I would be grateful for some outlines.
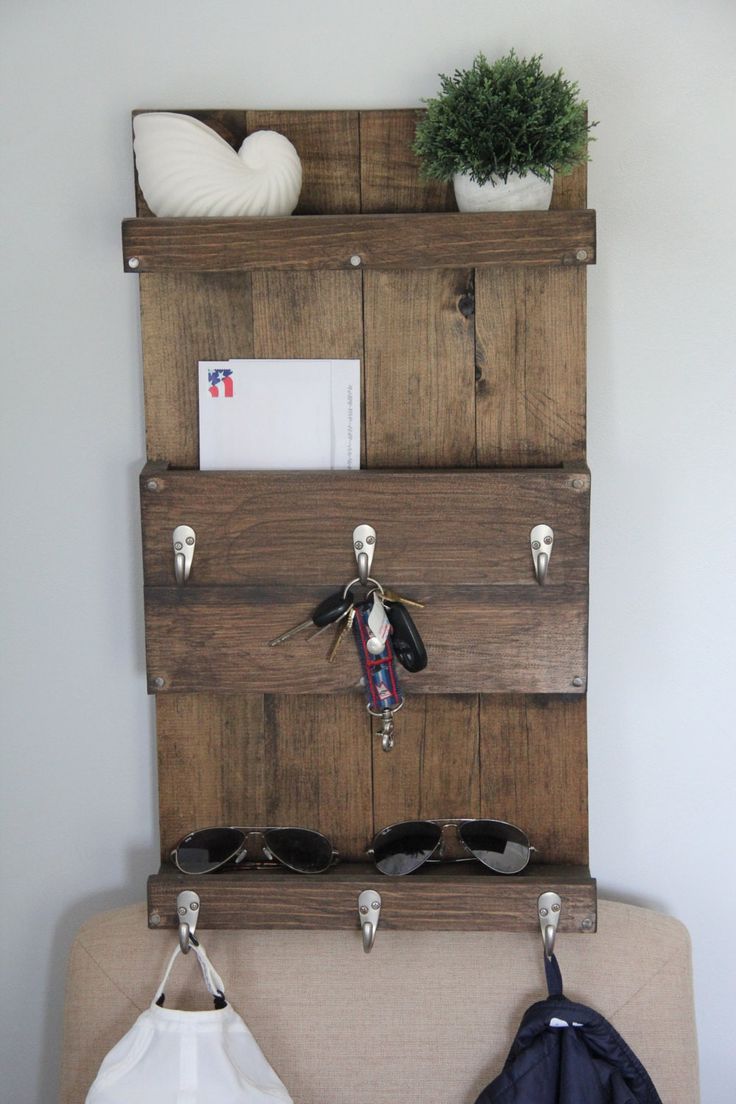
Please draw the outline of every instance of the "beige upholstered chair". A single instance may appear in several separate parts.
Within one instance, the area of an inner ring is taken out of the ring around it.
[[[541,935],[480,932],[388,932],[379,928],[373,953],[364,955],[359,932],[201,932],[202,941],[226,985],[226,995],[245,1020],[297,1104],[473,1104],[479,1091],[499,1072],[524,1009],[545,995]],[[594,1007],[610,1020],[644,1062],[665,1104],[697,1104],[699,1097],[689,938],[680,922],[631,905],[599,901],[599,933],[591,936],[559,936],[556,948],[568,996]],[[101,1060],[151,1000],[177,936],[172,931],[148,931],[144,906],[134,906],[95,917],[80,930],[70,957],[60,1104],[82,1104]],[[167,1007],[207,1007],[192,954],[179,963],[167,992]]]

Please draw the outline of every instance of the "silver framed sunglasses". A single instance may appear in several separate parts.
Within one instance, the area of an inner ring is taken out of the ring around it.
[[[376,834],[368,851],[379,871],[388,875],[408,875],[428,862],[478,861],[497,874],[517,874],[527,866],[534,851],[526,834],[516,826],[499,820],[476,818],[445,818],[401,822],[388,826]]]
[[[301,827],[257,827],[215,826],[196,830],[185,835],[170,852],[171,861],[182,873],[196,875],[207,874],[246,862],[250,864],[278,863],[298,873],[311,874],[324,872],[338,860],[338,854],[327,837],[315,830]]]

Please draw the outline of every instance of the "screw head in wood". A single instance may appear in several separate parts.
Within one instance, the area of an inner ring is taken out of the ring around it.
[[[154,911],[149,916],[149,926],[159,926],[161,922],[161,918],[159,914]]]
[[[135,257],[130,257],[127,261],[128,267],[132,269],[137,269],[140,264],[139,258]]]
[[[572,685],[576,687],[582,687],[584,682],[583,678],[579,676],[575,676],[572,680]]]
[[[588,250],[584,249],[577,250],[575,255],[577,260],[581,262],[587,260],[588,256]]]
[[[161,487],[160,483],[156,479],[151,479],[146,482],[146,489],[150,492],[156,492],[160,491]]]
[[[157,676],[152,679],[152,686],[157,689],[162,689],[165,685],[165,680],[162,676]]]
[[[355,254],[350,257],[350,262],[353,267],[358,267],[362,264],[362,259],[360,255]]]
[[[581,489],[584,485],[584,480],[580,479],[581,478],[577,478],[572,480],[572,487],[576,489]]]
[[[582,920],[581,925],[581,930],[586,931],[592,931],[594,927],[594,923],[592,918],[587,917]]]

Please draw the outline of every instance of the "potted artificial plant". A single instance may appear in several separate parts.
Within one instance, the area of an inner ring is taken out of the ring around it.
[[[469,70],[457,70],[452,77],[440,74],[441,92],[434,98],[426,100],[426,112],[418,124],[413,149],[421,160],[423,176],[453,182],[458,207],[460,211],[546,209],[550,206],[554,171],[565,173],[588,159],[588,142],[587,103],[579,99],[578,85],[565,79],[562,71],[548,75],[541,69],[541,55],[524,60],[513,51],[491,64],[479,53]]]

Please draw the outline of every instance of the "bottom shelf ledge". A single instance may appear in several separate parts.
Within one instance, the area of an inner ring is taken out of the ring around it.
[[[259,867],[199,876],[183,875],[168,863],[148,879],[149,927],[173,928],[177,926],[176,898],[183,889],[194,890],[201,898],[199,929],[246,929],[321,930],[354,929],[358,926],[357,897],[363,889],[377,890],[381,898],[381,930],[482,930],[539,932],[536,901],[541,893],[553,889],[563,899],[558,931],[590,933],[596,931],[597,913],[596,883],[586,866],[535,864],[517,876],[496,876],[477,864],[446,864],[425,868],[405,877],[384,876],[369,863],[343,863],[320,875],[300,875],[279,867]]]

